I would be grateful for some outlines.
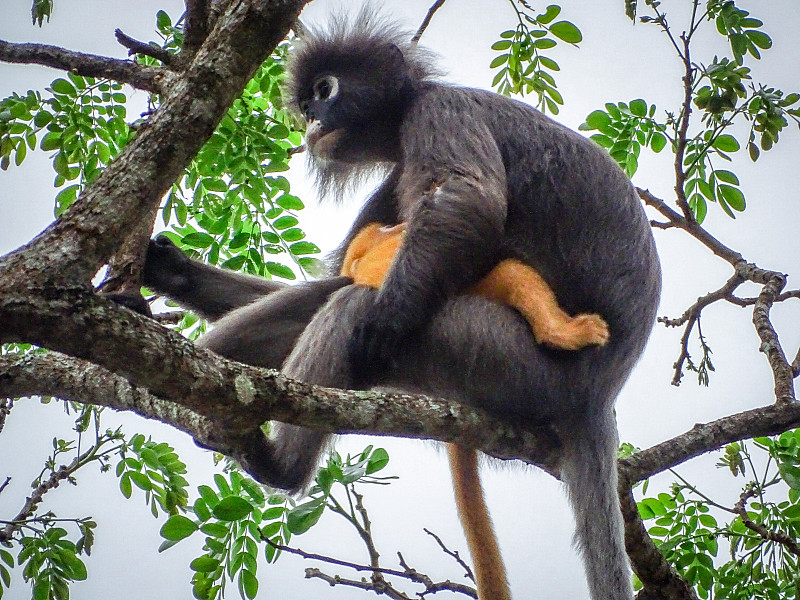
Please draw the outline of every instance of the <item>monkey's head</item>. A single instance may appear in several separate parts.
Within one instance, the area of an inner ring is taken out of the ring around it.
[[[432,74],[425,56],[411,42],[411,35],[383,22],[370,12],[362,11],[353,21],[338,17],[327,30],[306,33],[294,53],[287,68],[288,78],[285,87],[289,105],[305,119],[307,126],[306,139],[313,167],[317,170],[318,181],[323,191],[342,187],[351,178],[375,167],[399,161],[400,155],[400,129],[406,109],[420,87]]]

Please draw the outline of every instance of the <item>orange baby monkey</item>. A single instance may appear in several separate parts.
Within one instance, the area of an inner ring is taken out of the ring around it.
[[[581,314],[571,317],[559,307],[554,292],[535,269],[515,259],[507,259],[500,262],[470,292],[510,306],[519,311],[530,324],[537,342],[559,349],[576,350],[589,345],[603,345],[609,340],[608,324],[598,314]],[[454,493],[459,516],[474,564],[475,580],[480,600],[510,600],[510,593],[502,558],[483,494],[478,471],[478,453],[455,444],[446,444],[453,481]],[[340,274],[352,278],[356,284],[376,288],[380,287],[405,236],[406,225],[384,226],[379,223],[372,223],[362,228],[348,246]]]
[[[567,350],[576,350],[589,345],[603,345],[608,341],[609,333],[607,323],[597,314],[579,314],[572,317],[562,310],[558,304],[554,292],[535,269],[515,259],[504,259],[469,292],[510,306],[519,311],[530,324],[537,342],[555,348]],[[406,225],[384,226],[379,223],[370,223],[362,229],[348,246],[340,275],[351,277],[357,284],[379,289],[405,234]]]

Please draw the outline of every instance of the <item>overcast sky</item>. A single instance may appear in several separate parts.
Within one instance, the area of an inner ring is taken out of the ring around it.
[[[657,327],[645,355],[617,403],[621,439],[643,448],[685,431],[694,424],[772,401],[772,379],[759,350],[749,311],[719,305],[705,316],[702,329],[711,345],[716,369],[710,389],[698,388],[689,372],[680,388],[669,385],[681,332]],[[562,16],[578,24],[585,37],[580,49],[564,47],[551,53],[562,67],[556,81],[567,103],[557,120],[576,129],[588,113],[609,101],[627,101],[641,97],[659,106],[658,116],[677,109],[681,96],[681,66],[665,37],[652,26],[633,25],[624,17],[622,0],[603,0],[595,2],[565,2]],[[47,506],[62,516],[98,516],[97,548],[88,562],[90,581],[74,586],[75,598],[112,596],[123,600],[147,593],[166,598],[190,598],[188,561],[200,544],[188,542],[157,556],[159,522],[151,518],[140,496],[125,502],[112,475],[90,471],[79,476],[80,487],[63,486],[47,495]],[[484,481],[516,598],[585,598],[586,590],[579,560],[571,548],[572,522],[559,484],[536,470],[517,467],[486,470]],[[387,447],[393,459],[384,473],[400,475],[400,481],[386,488],[366,489],[374,532],[387,567],[395,567],[395,551],[401,551],[410,565],[435,577],[458,579],[461,571],[441,554],[421,528],[430,527],[453,547],[465,550],[453,507],[445,456],[430,443],[358,437],[343,441],[339,449],[357,451],[369,442]],[[705,225],[716,237],[762,267],[796,274],[800,249],[797,171],[800,142],[796,126],[786,130],[776,151],[765,154],[754,166],[743,156],[733,163],[748,199],[748,210],[733,222],[713,204]],[[155,11],[162,7],[176,20],[183,8],[179,0],[89,0],[57,1],[53,19],[41,29],[29,25],[30,0],[4,0],[0,5],[0,40],[41,42],[122,58],[126,53],[114,40],[115,27],[138,39],[154,39]],[[501,31],[514,27],[515,14],[504,0],[447,0],[421,41],[438,54],[448,81],[487,89],[491,82],[489,47]],[[44,407],[27,400],[15,408],[0,439],[0,479],[13,475],[13,482],[0,496],[0,519],[16,514],[56,435],[67,438],[72,421],[57,404]],[[38,150],[20,167],[0,173],[0,253],[8,252],[29,240],[53,220],[53,174],[47,154]],[[730,275],[729,268],[679,232],[655,232],[664,268],[664,295],[660,314],[676,317],[699,296],[720,286]],[[770,2],[737,2],[762,20],[775,45],[754,68],[756,80],[788,91],[800,91],[799,11],[796,0],[774,0]],[[303,579],[303,567],[318,566],[288,557],[260,570],[261,598],[361,598],[357,592]],[[302,549],[365,563],[366,559],[355,535],[329,514],[318,529],[293,541]],[[359,204],[317,206],[311,201],[300,222],[312,240],[328,251],[337,245]],[[192,463],[195,483],[204,483],[211,471],[209,454],[195,448],[186,436],[131,416],[107,415],[107,427],[123,422],[129,434],[139,430],[175,444],[184,459]],[[45,68],[0,64],[0,96],[42,88],[62,74]],[[668,201],[672,199],[671,154],[655,157],[644,154],[634,182]],[[717,460],[712,457],[681,467],[681,474],[715,484],[722,502],[732,505],[737,483],[708,467]],[[772,312],[787,354],[793,355],[800,341],[797,306],[779,306]],[[426,15],[428,0],[385,1],[385,12],[414,30]],[[723,39],[710,33],[693,49],[694,60],[706,63],[727,50]],[[323,22],[334,6],[358,7],[361,3],[315,1],[302,16],[309,23]],[[291,175],[295,192],[307,201],[314,197],[299,160]],[[685,21],[687,2],[663,2],[677,31]],[[26,598],[29,589],[17,580],[8,598]],[[130,103],[129,118],[146,98],[140,91]],[[145,579],[133,570],[145,563],[149,572]]]

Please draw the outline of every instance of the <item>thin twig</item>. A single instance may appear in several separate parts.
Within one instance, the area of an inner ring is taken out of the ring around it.
[[[467,578],[474,582],[475,580],[473,572],[469,566],[460,556],[459,551],[451,551],[444,543],[439,536],[426,528],[424,528],[425,533],[433,537],[444,553],[452,557],[464,570]]]
[[[437,0],[431,7],[422,23],[416,33],[411,40],[413,44],[417,44],[430,23],[435,13],[442,7],[446,0]]]
[[[406,573],[399,570],[360,564],[342,560],[314,553],[310,553],[297,548],[278,544],[264,536],[262,539],[268,544],[278,550],[299,556],[305,559],[316,560],[332,565],[341,566],[361,572],[366,571],[372,572],[377,571],[384,574],[400,577],[407,577]]]
[[[127,35],[119,29],[115,29],[115,37],[119,43],[128,49],[129,56],[139,54],[152,57],[160,61],[165,65],[172,67],[175,61],[175,56],[164,49],[154,45],[136,40]]]
[[[749,486],[741,495],[739,500],[733,510],[741,519],[743,524],[749,529],[758,534],[762,539],[778,543],[782,545],[790,552],[796,556],[800,556],[800,548],[795,540],[785,533],[768,530],[765,526],[750,519],[747,513],[746,506],[748,499],[756,496],[757,492],[753,486]]]
[[[141,65],[129,60],[122,60],[68,50],[57,46],[31,43],[13,43],[0,40],[0,61],[21,64],[37,64],[67,71],[83,76],[105,78],[128,84],[135,88],[154,93],[161,93],[166,74],[162,69]]]

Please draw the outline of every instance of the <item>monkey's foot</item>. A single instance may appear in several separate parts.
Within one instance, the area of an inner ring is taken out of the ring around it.
[[[559,349],[570,350],[576,350],[591,345],[604,346],[609,338],[609,327],[603,318],[596,314],[587,313],[577,315],[560,322],[554,322],[545,327],[536,327],[534,332],[537,342]]]

